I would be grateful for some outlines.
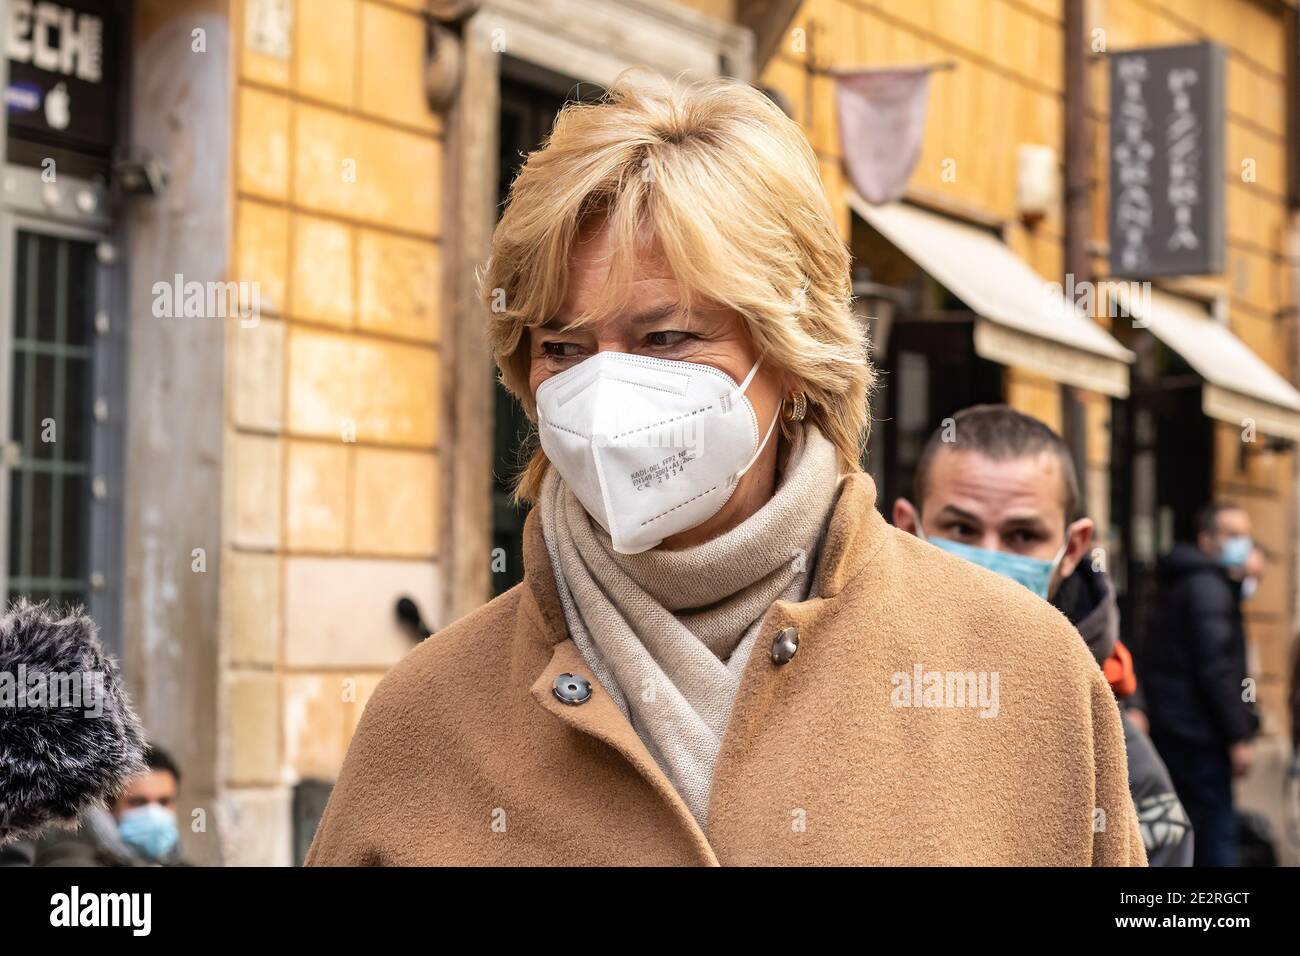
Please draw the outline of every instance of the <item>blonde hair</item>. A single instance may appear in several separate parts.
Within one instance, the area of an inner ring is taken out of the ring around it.
[[[760,356],[793,377],[808,397],[808,416],[837,447],[846,470],[857,470],[869,424],[869,391],[874,381],[863,324],[851,311],[850,256],[834,225],[813,152],[799,127],[760,91],[734,80],[636,82],[627,70],[600,101],[566,105],[543,146],[529,156],[511,187],[508,205],[493,235],[490,258],[479,275],[479,295],[488,312],[490,344],[503,381],[535,422],[536,410],[529,386],[530,354],[527,330],[554,319],[566,299],[570,256],[580,231],[598,216],[608,224],[613,252],[600,301],[572,323],[579,326],[624,307],[637,254],[651,244],[659,249],[683,292],[684,312],[695,298],[737,311],[745,320]],[[517,480],[516,499],[534,501],[549,463],[538,447]]]

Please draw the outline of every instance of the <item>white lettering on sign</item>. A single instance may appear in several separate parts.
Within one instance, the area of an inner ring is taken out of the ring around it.
[[[1191,105],[1190,89],[1200,80],[1195,69],[1184,68],[1171,71],[1168,76],[1168,85],[1172,100],[1172,108],[1166,127],[1169,171],[1168,198],[1173,210],[1174,228],[1166,244],[1171,251],[1194,250],[1201,244],[1193,228],[1194,209],[1200,202],[1198,179],[1201,151],[1200,121]]]
[[[94,83],[102,81],[103,61],[103,20],[96,15],[77,11],[46,0],[34,3],[30,0],[10,0],[7,36],[7,57],[14,62],[31,65],[46,72],[58,73]]]
[[[1120,260],[1125,270],[1137,270],[1145,264],[1147,257],[1146,239],[1152,228],[1154,215],[1151,191],[1151,164],[1156,149],[1147,136],[1151,124],[1150,117],[1143,95],[1143,83],[1148,78],[1147,60],[1141,57],[1124,57],[1118,63],[1117,74],[1121,87],[1117,141],[1112,148],[1117,170],[1117,182],[1112,186],[1118,190],[1114,228],[1117,234],[1111,240],[1119,244]]]

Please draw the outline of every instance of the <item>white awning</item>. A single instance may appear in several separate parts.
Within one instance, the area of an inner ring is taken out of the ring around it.
[[[1205,309],[1192,300],[1150,288],[1134,288],[1135,283],[1118,281],[1102,284],[1114,295],[1138,328],[1145,328],[1180,356],[1205,380],[1201,407],[1207,416],[1239,426],[1247,419],[1254,422],[1260,432],[1300,442],[1300,391],[1274,370],[1224,324],[1214,320]]]
[[[1128,396],[1129,370],[1134,355],[1066,298],[1060,285],[1041,276],[993,234],[901,202],[873,206],[850,190],[847,197],[851,207],[868,223],[977,314],[974,339],[976,353],[989,360],[1041,374],[1059,382],[1121,398]]]

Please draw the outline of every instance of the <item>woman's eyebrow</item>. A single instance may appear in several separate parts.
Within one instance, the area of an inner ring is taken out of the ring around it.
[[[536,327],[543,331],[556,332],[570,332],[576,329],[572,319],[557,315],[553,317]]]
[[[640,325],[649,324],[681,312],[680,302],[669,302],[634,313],[629,320],[632,325]]]
[[[669,302],[643,309],[632,314],[626,321],[633,326],[648,325],[681,312],[681,304],[677,302]],[[542,330],[553,332],[573,332],[577,327],[573,325],[573,319],[563,315],[557,315],[536,327]]]

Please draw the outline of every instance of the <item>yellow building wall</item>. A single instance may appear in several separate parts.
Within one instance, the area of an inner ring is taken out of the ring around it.
[[[317,0],[295,4],[291,56],[286,60],[257,52],[244,42],[245,0],[232,0],[234,46],[233,278],[260,284],[262,317],[256,328],[232,328],[228,337],[227,423],[228,529],[223,555],[224,635],[229,650],[226,783],[235,789],[290,784],[301,777],[335,778],[362,707],[379,678],[410,646],[392,623],[395,597],[409,593],[429,616],[436,609],[440,424],[441,176],[444,131],[423,98],[424,29],[421,0]]]
[[[932,73],[924,145],[909,184],[919,197],[938,202],[974,219],[1002,221],[1009,245],[1049,281],[1060,281],[1063,269],[1063,220],[1060,200],[1031,232],[1015,221],[1016,149],[1022,144],[1047,145],[1061,155],[1063,147],[1063,26],[1060,0],[985,0],[978,3],[920,0],[896,3],[879,0],[806,0],[762,75],[762,82],[783,92],[817,152],[824,182],[843,235],[849,237],[851,214],[844,196],[843,154],[835,111],[833,80],[822,69],[952,63],[953,67]],[[1006,402],[1060,429],[1062,400],[1056,382],[1018,369],[1008,369],[1004,377]],[[1105,518],[1109,497],[1108,450],[1103,449],[1099,461],[1090,463],[1088,488],[1091,509]],[[1109,404],[1099,396],[1087,402],[1090,430],[1108,421]],[[810,46],[815,73],[807,71]]]
[[[809,76],[805,68],[809,43],[819,68],[878,67],[936,63],[956,64],[932,74],[925,139],[910,185],[971,207],[976,214],[1007,220],[1014,219],[1015,151],[1020,143],[1046,144],[1060,152],[1062,135],[1062,28],[1058,0],[989,0],[979,3],[953,3],[946,0],[910,0],[906,3],[887,3],[870,0],[806,0],[762,76],[763,84],[783,91],[813,143],[833,206],[846,233],[850,215],[843,197],[842,153],[834,107],[833,78],[820,73]],[[1059,207],[1032,233],[1010,237],[1013,245],[1045,275],[1060,276],[1061,217]]]

